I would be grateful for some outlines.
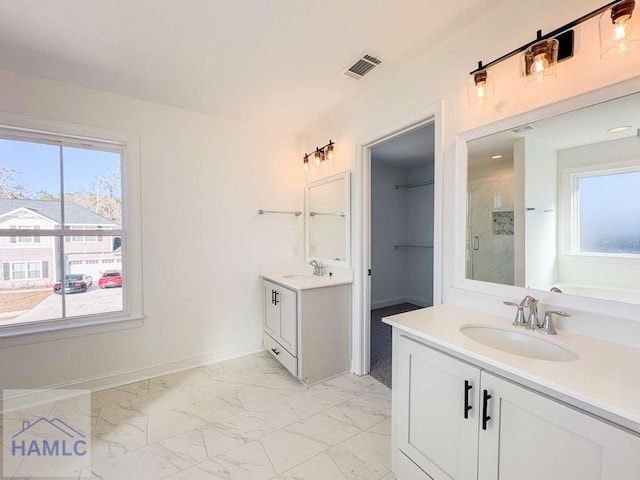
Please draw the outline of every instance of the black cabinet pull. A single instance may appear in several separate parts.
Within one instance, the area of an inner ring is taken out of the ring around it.
[[[275,290],[272,289],[271,303],[274,304],[275,298]]]
[[[465,394],[464,411],[464,418],[468,420],[468,413],[472,408],[472,407],[469,403],[469,391],[473,388],[469,381],[465,379],[465,389],[464,396]]]
[[[279,355],[280,352],[277,349],[273,348],[271,350],[275,355]]]
[[[492,398],[492,396],[488,393],[487,389],[483,390],[483,401],[482,424],[482,428],[483,430],[487,430],[487,423],[491,418],[492,417],[487,415],[488,405],[488,400]]]
[[[279,302],[278,297],[279,293],[278,291],[274,291],[275,294],[274,299],[274,305],[277,305]]]

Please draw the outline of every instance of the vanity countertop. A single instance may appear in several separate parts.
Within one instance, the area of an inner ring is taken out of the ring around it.
[[[561,331],[550,339],[563,343],[578,353],[580,357],[576,361],[562,362],[539,360],[508,353],[489,347],[470,339],[459,330],[461,326],[467,324],[491,324],[503,326],[511,326],[511,319],[454,305],[441,305],[383,318],[384,322],[419,339],[426,344],[490,371],[599,416],[619,425],[640,433],[640,349]]]
[[[322,276],[315,276],[307,273],[301,274],[294,272],[262,271],[261,276],[267,280],[274,282],[286,287],[299,291],[310,289],[349,284],[354,283],[351,277],[343,274],[330,276],[326,274]]]

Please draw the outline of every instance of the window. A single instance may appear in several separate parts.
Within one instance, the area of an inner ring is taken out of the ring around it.
[[[0,127],[0,262],[2,269],[0,280],[0,338],[41,332],[52,332],[58,329],[85,327],[92,329],[87,333],[118,328],[119,322],[139,321],[142,317],[140,251],[140,197],[134,186],[139,182],[138,140],[134,135],[13,115],[0,112],[0,125],[16,124],[16,127]],[[116,261],[116,257],[123,260],[123,289],[99,289],[96,283],[102,272],[100,265],[102,258]],[[88,287],[81,290],[70,288],[66,279],[72,275],[80,275]],[[126,192],[127,204],[123,203],[125,178],[132,187]],[[121,222],[126,210],[128,225]],[[23,343],[19,339],[9,344]]]
[[[636,199],[640,190],[640,170],[630,170],[610,169],[573,174],[573,206],[573,238],[574,252],[582,254],[624,255],[640,255],[640,202]]]
[[[11,237],[11,243],[40,243],[40,237],[28,236],[19,236],[15,237]],[[40,227],[34,226],[23,226],[25,225],[17,226],[13,225],[9,228],[17,230],[32,230]]]
[[[10,264],[10,274],[3,277],[9,280],[24,280],[43,279],[46,275],[43,271],[43,264],[48,266],[47,262],[36,261],[34,262],[14,262]]]

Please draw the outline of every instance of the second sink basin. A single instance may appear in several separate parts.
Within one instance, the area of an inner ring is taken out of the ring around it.
[[[469,338],[485,345],[505,352],[539,360],[560,361],[576,361],[579,357],[578,353],[567,346],[548,338],[540,337],[543,334],[521,330],[517,330],[513,327],[503,327],[498,325],[468,324],[460,327],[460,331]]]

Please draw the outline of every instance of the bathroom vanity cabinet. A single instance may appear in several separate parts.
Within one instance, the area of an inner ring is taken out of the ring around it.
[[[350,367],[349,341],[351,285],[335,281],[314,279],[294,281],[289,281],[287,286],[271,279],[264,278],[262,282],[264,322],[263,327],[263,343],[266,349],[294,375],[304,383],[310,385],[349,371]]]
[[[529,373],[519,382],[514,369],[501,371],[486,355],[486,347],[475,347],[474,342],[456,339],[456,332],[463,321],[447,321],[446,325],[436,322],[437,314],[426,314],[429,318],[419,319],[420,313],[415,313],[405,321],[391,317],[388,322],[393,325],[393,446],[394,470],[399,480],[426,480],[430,479],[481,480],[513,479],[524,480],[554,479],[563,480],[597,480],[640,479],[640,437],[638,431],[623,427],[567,402],[551,396],[552,390],[544,387],[537,389],[531,385]],[[571,369],[579,367],[577,362],[541,362],[527,357],[522,364],[535,363],[531,370],[550,371],[554,367],[571,376]],[[449,307],[441,320],[451,319],[456,309]],[[502,359],[516,356],[501,353],[498,357]],[[597,382],[599,373],[593,375],[591,382]],[[462,317],[471,318],[465,310]]]
[[[398,363],[398,378],[394,388],[398,388],[398,404],[394,410],[397,419],[398,449],[403,458],[399,460],[399,480],[435,479],[486,480],[499,478],[525,480],[553,479],[574,480],[640,478],[640,438],[559,402],[486,372],[479,368],[433,349],[400,334],[394,346]],[[406,465],[408,460],[415,465]]]

